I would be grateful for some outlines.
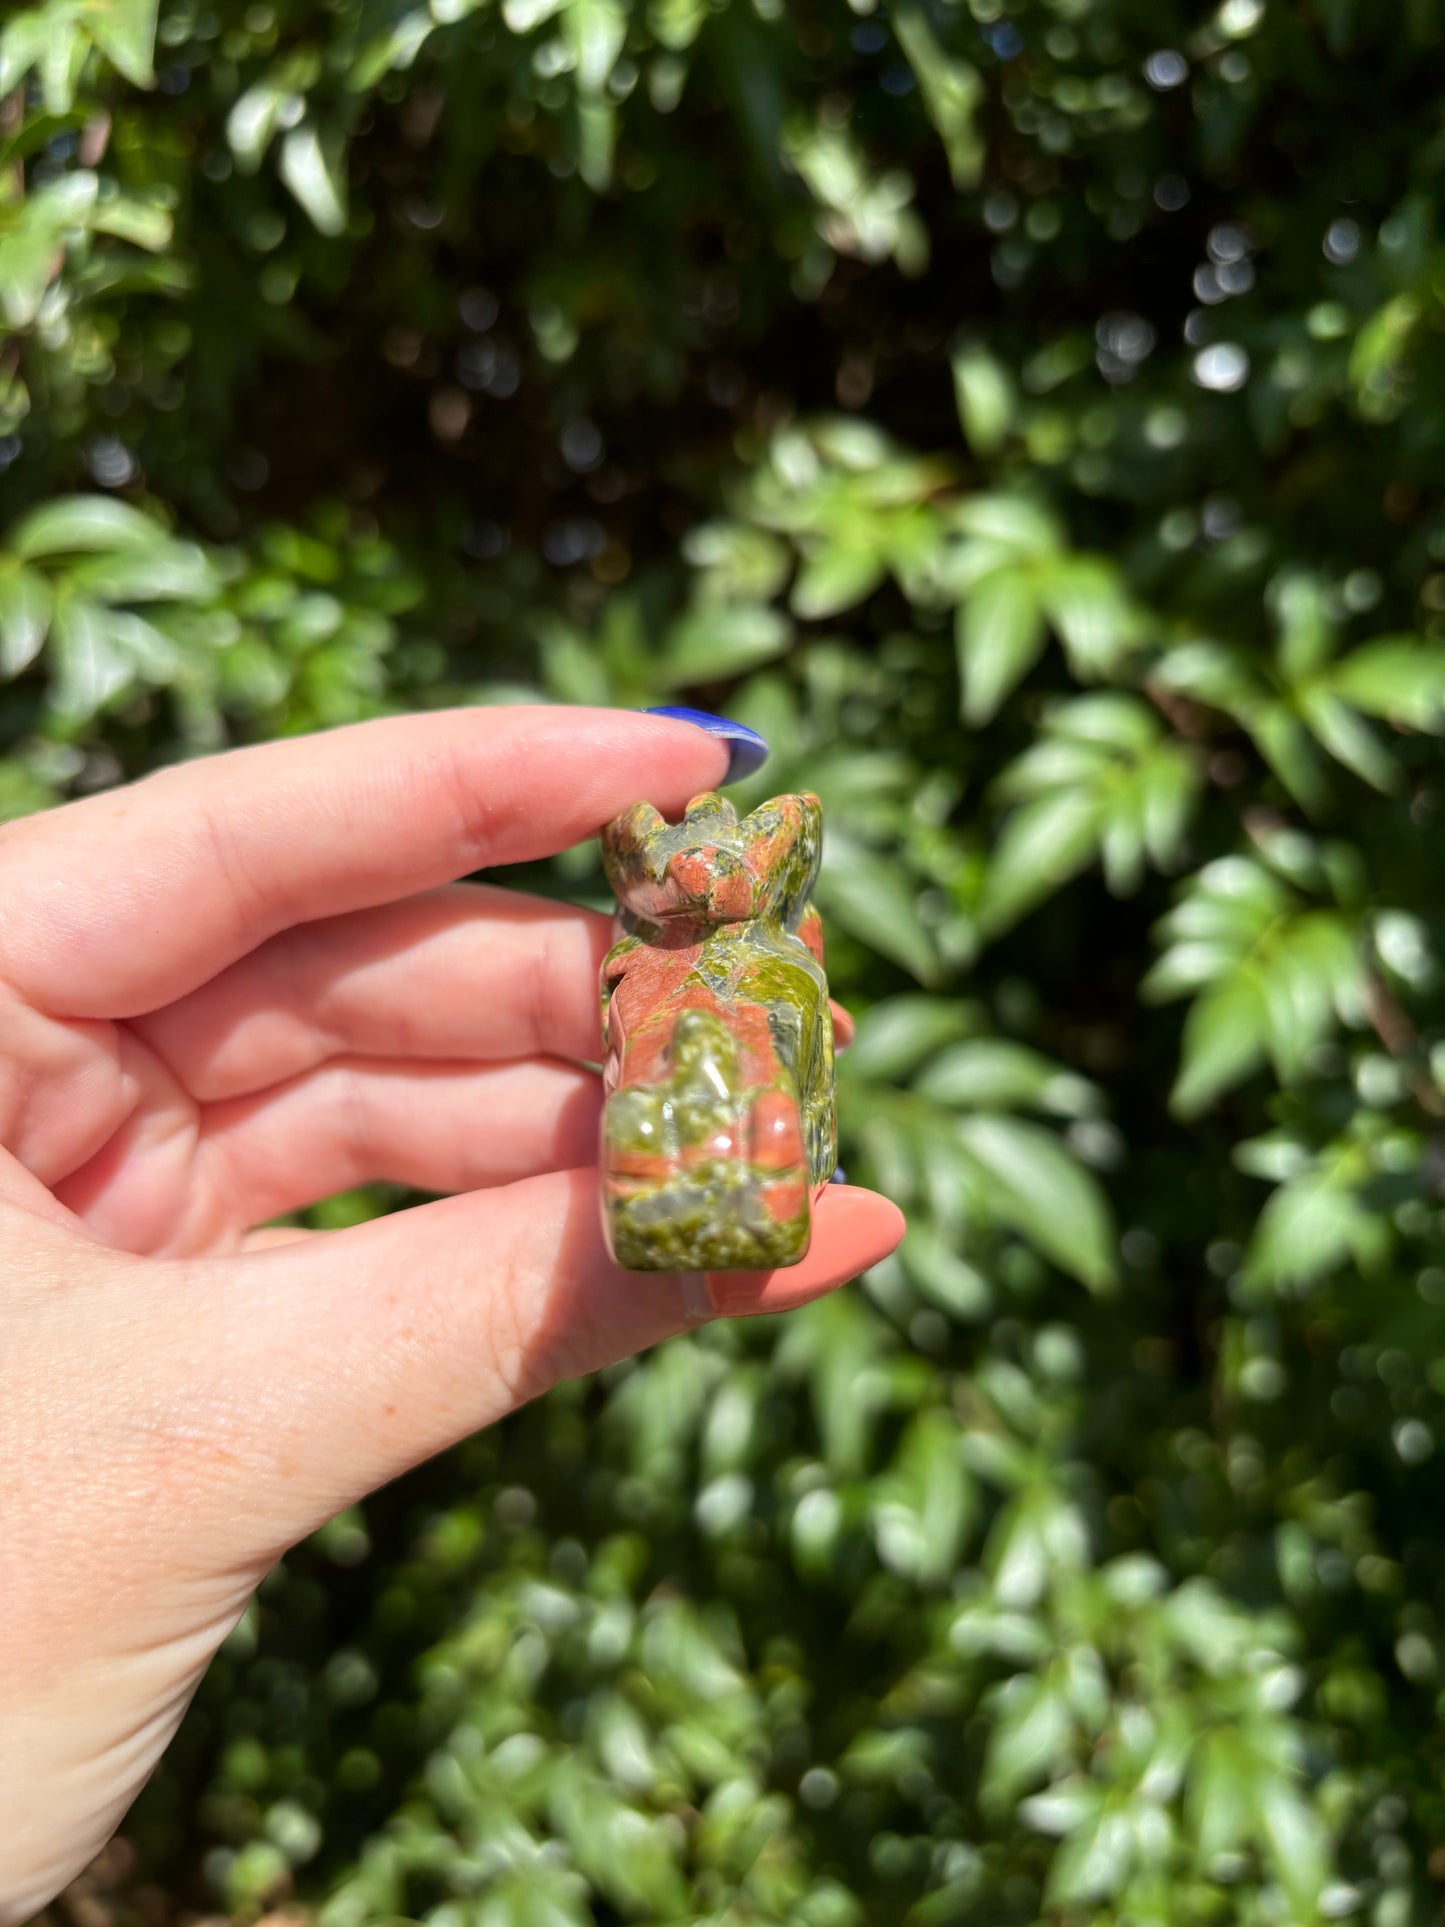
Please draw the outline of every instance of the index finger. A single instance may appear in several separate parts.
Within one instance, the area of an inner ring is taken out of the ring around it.
[[[490,865],[536,860],[594,834],[609,818],[643,797],[669,815],[725,778],[727,746],[691,723],[643,713],[555,706],[517,706],[391,718],[225,754],[166,770],[133,785],[17,822],[0,833],[0,976],[31,1003],[66,1017],[123,1018],[152,1010],[193,989],[257,944],[295,923],[376,905],[440,885]]]

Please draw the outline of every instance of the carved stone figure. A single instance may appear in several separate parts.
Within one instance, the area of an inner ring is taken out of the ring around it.
[[[602,983],[606,1096],[601,1154],[604,1219],[615,1261],[635,1270],[698,1271],[775,1268],[797,1263],[808,1249],[812,1201],[835,1171],[834,1028],[824,971],[821,920],[810,902],[821,850],[821,806],[811,793],[774,798],[741,819],[729,800],[710,792],[692,800],[681,823],[670,825],[650,804],[637,803],[602,833],[604,867],[620,903],[620,938],[604,961]]]

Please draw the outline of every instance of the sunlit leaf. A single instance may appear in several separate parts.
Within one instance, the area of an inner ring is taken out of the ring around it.
[[[117,636],[102,606],[78,598],[64,597],[57,600],[52,621],[52,655],[55,671],[54,702],[58,713],[76,720],[87,720],[130,683],[133,675],[132,659]]]
[[[1171,1104],[1181,1115],[1191,1116],[1205,1108],[1221,1093],[1251,1073],[1263,1060],[1268,1038],[1268,1013],[1259,985],[1250,973],[1240,971],[1224,976],[1194,1002],[1186,1019],[1179,1072],[1171,1096]]]
[[[158,0],[86,0],[84,17],[91,36],[108,59],[134,85],[144,88],[153,84],[153,62]]]
[[[951,1317],[968,1321],[982,1317],[992,1305],[993,1298],[987,1282],[975,1268],[957,1254],[944,1240],[924,1226],[911,1224],[901,1249],[902,1262],[909,1276],[928,1299]]]
[[[1059,789],[1017,809],[1009,816],[992,854],[979,911],[981,922],[992,932],[1004,929],[1090,863],[1097,851],[1102,830],[1103,799],[1086,787]]]
[[[1047,1773],[1063,1756],[1072,1725],[1066,1701],[1061,1691],[1047,1678],[1018,1678],[1008,1684],[995,1719],[986,1755],[981,1786],[984,1797],[996,1803],[1009,1798]]]
[[[974,724],[987,722],[1037,659],[1045,643],[1046,627],[1038,587],[1025,569],[998,569],[978,582],[959,610],[957,632],[964,715]]]
[[[815,620],[831,616],[853,607],[870,595],[883,579],[885,568],[883,559],[866,548],[835,545],[820,549],[806,560],[793,587],[789,605],[799,618]]]
[[[0,573],[0,676],[14,677],[34,661],[44,642],[50,621],[51,595],[44,578],[36,571],[22,568]]]
[[[1013,1117],[978,1115],[961,1118],[956,1128],[967,1152],[986,1176],[990,1210],[1066,1271],[1095,1290],[1110,1286],[1115,1276],[1115,1237],[1109,1208],[1097,1181],[1069,1154],[1051,1131]]]
[[[762,604],[699,605],[674,626],[668,637],[661,667],[666,688],[681,688],[691,683],[741,674],[783,653],[791,639],[791,628],[783,614]]]
[[[1408,638],[1379,640],[1354,650],[1333,669],[1329,684],[1345,701],[1366,712],[1403,726],[1438,731],[1445,729],[1445,647]]]
[[[154,521],[127,503],[103,496],[60,497],[29,513],[11,530],[8,547],[21,558],[30,560],[72,553],[115,551],[155,546],[163,536]]]
[[[1260,1821],[1276,1876],[1299,1916],[1306,1919],[1317,1906],[1328,1872],[1327,1844],[1320,1821],[1296,1788],[1282,1773],[1264,1778],[1259,1789]]]
[[[984,143],[978,123],[984,95],[982,79],[973,65],[947,55],[935,39],[922,6],[896,5],[891,15],[894,31],[917,80],[928,115],[943,141],[955,187],[966,188],[975,185],[984,159]]]
[[[339,138],[324,132],[311,120],[304,120],[285,134],[281,145],[280,174],[319,232],[333,236],[343,232],[346,225],[346,186],[343,153]]]
[[[1071,1075],[1037,1051],[1005,1040],[981,1038],[951,1045],[934,1058],[916,1084],[918,1092],[936,1102],[971,1110],[988,1110],[1018,1106],[1041,1109],[1064,1115],[1082,1115],[1096,1107],[1096,1097],[1085,1080]]]
[[[1121,1890],[1134,1858],[1135,1842],[1128,1815],[1120,1811],[1106,1809],[1071,1833],[1051,1864],[1047,1890],[1048,1903],[1056,1907],[1076,1907],[1110,1897]]]
[[[862,1075],[891,1080],[903,1078],[942,1048],[976,1029],[980,1015],[973,1006],[930,996],[903,995],[882,1001],[859,1016],[857,1032],[846,1058],[847,1075]]]
[[[818,884],[817,898],[825,914],[870,947],[903,965],[920,983],[931,983],[937,975],[938,963],[934,940],[919,914],[916,890],[904,872],[881,857],[852,845],[845,853],[834,840],[832,859],[826,863]]]
[[[1332,1181],[1328,1174],[1309,1173],[1275,1191],[1261,1215],[1247,1255],[1247,1272],[1262,1283],[1288,1285],[1307,1284],[1349,1258],[1361,1233],[1367,1228],[1368,1215],[1351,1191]]]

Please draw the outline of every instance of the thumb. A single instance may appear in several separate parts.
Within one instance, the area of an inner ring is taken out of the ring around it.
[[[150,1370],[160,1368],[184,1438],[211,1438],[207,1498],[193,1487],[191,1502],[214,1514],[220,1558],[269,1557],[372,1489],[567,1378],[593,1371],[667,1338],[702,1317],[786,1310],[822,1294],[887,1256],[903,1234],[902,1214],[877,1194],[849,1186],[830,1186],[817,1203],[810,1252],[799,1265],[775,1272],[719,1274],[715,1280],[623,1271],[610,1260],[601,1233],[595,1169],[547,1175],[406,1210],[360,1227],[196,1267],[189,1265],[184,1328],[177,1322]]]

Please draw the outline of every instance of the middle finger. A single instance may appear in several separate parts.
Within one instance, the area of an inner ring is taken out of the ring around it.
[[[493,886],[457,884],[384,906],[299,925],[267,941],[202,987],[162,1010],[132,1020],[132,1026],[200,1103],[215,1103],[266,1090],[341,1054],[390,1058],[487,1060],[547,1056],[594,1062],[601,1054],[598,972],[611,940],[611,919],[599,913]]]

